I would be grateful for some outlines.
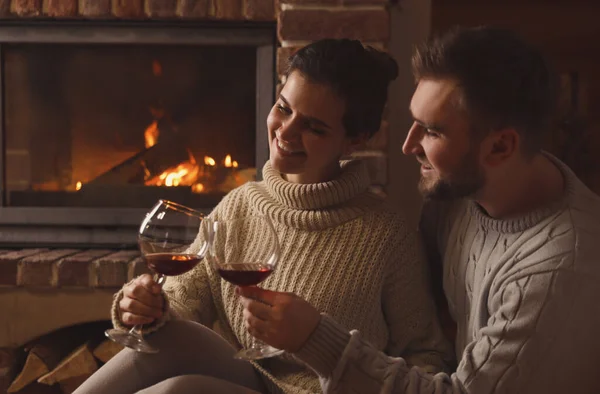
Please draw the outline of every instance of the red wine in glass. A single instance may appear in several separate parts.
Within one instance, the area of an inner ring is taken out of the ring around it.
[[[246,264],[242,263],[238,264],[233,263],[231,264],[225,264],[221,265],[216,269],[222,278],[235,285],[242,286],[251,286],[256,285],[264,280],[273,272],[273,268],[269,266],[261,264],[251,264],[253,263]]]
[[[144,256],[145,261],[150,270],[164,276],[177,276],[189,271],[197,265],[202,259],[200,256],[191,254],[165,253],[153,253]]]
[[[276,269],[280,254],[280,245],[274,225],[268,217],[254,212],[248,216],[216,219],[208,218],[206,227],[209,231],[210,241],[206,257],[215,270],[225,281],[238,286],[253,286],[262,282],[270,276]],[[250,338],[248,347],[241,350],[233,357],[246,360],[256,360],[275,356],[280,354],[284,351],[268,346],[256,339]]]
[[[138,233],[138,244],[145,262],[151,271],[157,274],[156,283],[161,287],[164,283],[167,276],[179,275],[189,271],[202,261],[208,248],[208,232],[203,237],[204,221],[204,214],[195,210],[167,200],[159,200],[146,215],[141,224]],[[117,329],[106,330],[105,335],[115,342],[140,352],[155,353],[159,350],[146,341],[142,335],[141,325],[136,325],[128,331]]]

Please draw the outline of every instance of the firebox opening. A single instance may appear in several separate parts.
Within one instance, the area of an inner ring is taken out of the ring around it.
[[[193,45],[7,44],[3,46],[6,159],[6,206],[25,207],[106,207],[147,208],[159,198],[169,198],[191,206],[213,206],[230,190],[256,177],[256,48],[245,46]]]

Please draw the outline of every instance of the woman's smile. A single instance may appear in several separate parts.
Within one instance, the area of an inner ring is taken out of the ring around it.
[[[304,151],[302,149],[292,148],[292,146],[286,144],[280,140],[276,137],[274,138],[279,155],[280,154],[283,156],[291,156],[304,155]]]

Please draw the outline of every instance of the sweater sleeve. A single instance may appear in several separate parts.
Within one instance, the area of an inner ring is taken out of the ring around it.
[[[578,304],[591,305],[590,295],[598,295],[594,280],[583,279],[568,271],[551,271],[532,274],[509,281],[496,295],[498,305],[486,323],[475,335],[475,339],[466,348],[456,373],[449,375],[442,373],[431,376],[418,367],[409,368],[405,359],[386,356],[361,339],[360,333],[353,331],[350,336],[341,326],[328,325],[327,338],[338,337],[324,353],[340,356],[336,364],[315,362],[315,348],[299,354],[300,358],[313,367],[319,375],[324,392],[328,394],[346,393],[417,394],[506,394],[533,393],[556,394],[567,392],[595,393],[600,384],[591,372],[599,360],[597,335],[599,318],[590,315]],[[574,327],[581,327],[573,336]]]
[[[448,370],[448,366],[452,364],[453,354],[452,348],[445,338],[438,321],[430,286],[428,269],[415,233],[404,228],[396,230],[397,235],[395,245],[391,245],[391,258],[387,266],[387,270],[382,293],[382,306],[389,332],[389,340],[385,352],[393,356],[402,356],[410,366],[421,366],[426,371],[433,373]]]
[[[437,237],[440,225],[440,217],[446,204],[432,201],[426,201],[423,207],[419,224],[419,239],[422,244],[429,274],[431,292],[437,312],[438,318],[446,339],[454,343],[456,336],[456,325],[450,313],[448,303],[444,292],[443,283],[444,276],[442,259],[439,252],[440,246]],[[456,369],[456,364],[452,364],[452,369]]]

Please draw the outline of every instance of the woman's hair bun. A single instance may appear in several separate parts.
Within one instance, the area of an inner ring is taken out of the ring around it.
[[[370,46],[366,46],[365,49],[369,55],[378,66],[382,73],[382,75],[385,75],[387,80],[391,81],[395,80],[398,76],[399,70],[397,62],[387,53],[376,49]]]

